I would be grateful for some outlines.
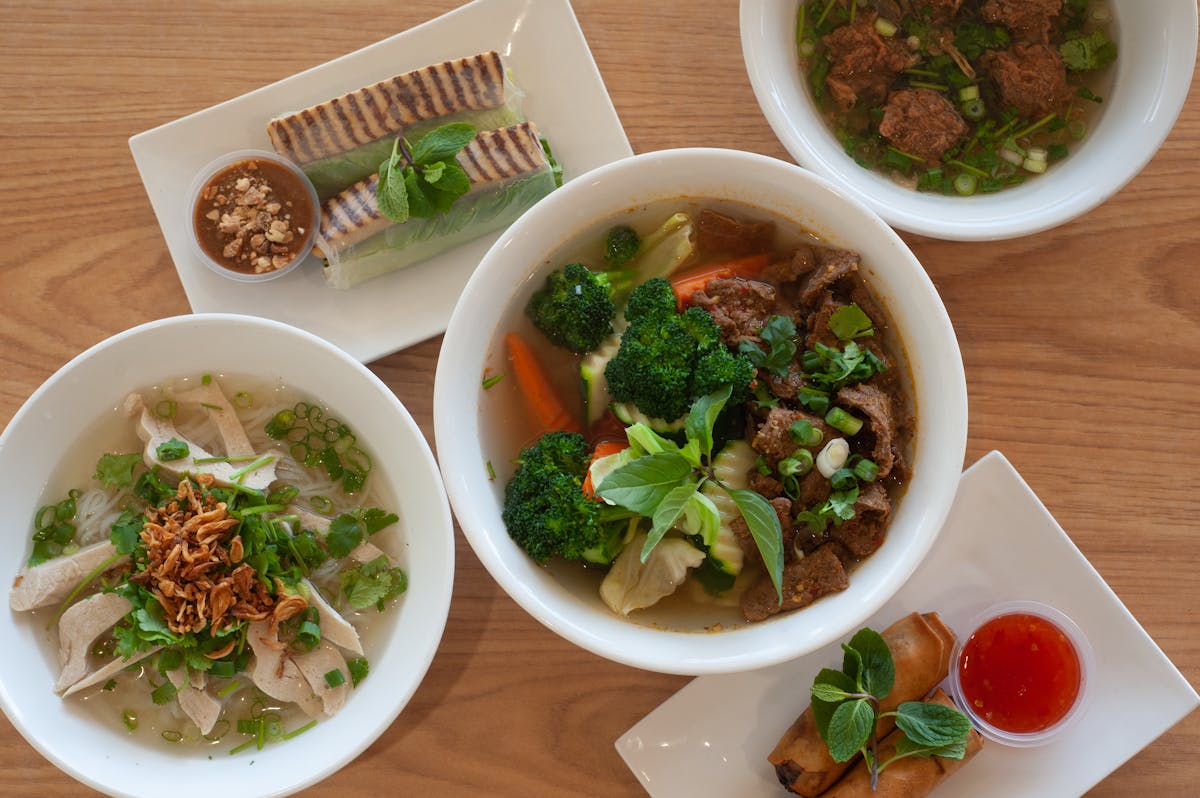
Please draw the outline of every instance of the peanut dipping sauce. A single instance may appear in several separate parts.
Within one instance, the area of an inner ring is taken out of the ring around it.
[[[193,223],[199,245],[214,261],[230,270],[247,274],[261,274],[285,268],[300,254],[309,236],[315,209],[308,188],[301,179],[283,165],[264,159],[250,158],[229,165],[215,174],[200,191],[193,214]]]

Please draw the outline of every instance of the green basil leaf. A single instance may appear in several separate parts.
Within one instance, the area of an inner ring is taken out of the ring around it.
[[[828,745],[828,728],[829,722],[836,708],[841,702],[830,702],[817,699],[814,694],[811,706],[815,723],[822,738]],[[848,693],[857,692],[857,687],[852,678],[837,670],[827,668],[821,670],[814,679],[814,689],[817,684],[826,684]]]
[[[690,500],[696,495],[700,483],[685,483],[672,488],[663,498],[653,513],[653,523],[640,555],[641,562],[645,563],[656,545],[660,542],[667,531],[673,527],[683,513]]]
[[[713,445],[713,429],[717,419],[731,396],[732,386],[727,385],[722,389],[701,397],[694,402],[685,422],[685,431],[689,441],[697,441],[700,453],[706,457],[711,456]]]
[[[965,741],[971,729],[971,724],[968,718],[956,708],[932,702],[911,701],[900,704],[897,710],[896,723],[912,742],[921,746],[939,747]]]
[[[389,219],[398,223],[404,223],[410,217],[408,192],[404,179],[404,171],[399,153],[400,139],[394,141],[391,156],[380,165],[376,190],[376,199],[380,212]]]
[[[838,762],[847,762],[861,749],[865,746],[875,725],[875,713],[868,699],[856,699],[839,704],[830,719],[827,731],[828,735],[827,743],[831,757]]]
[[[661,452],[678,452],[679,448],[677,444],[653,431],[646,423],[638,422],[627,428],[625,432],[630,445],[647,454],[653,454]]]
[[[417,166],[425,166],[440,161],[446,161],[452,158],[475,138],[476,130],[472,125],[465,123],[453,123],[438,127],[421,138],[412,149],[412,159]]]
[[[692,468],[685,458],[676,452],[660,452],[639,458],[617,469],[608,475],[597,488],[596,494],[603,498],[641,515],[652,517],[656,509],[669,492],[691,473]]]
[[[852,304],[841,307],[832,313],[828,321],[828,328],[836,335],[839,340],[850,340],[856,338],[874,335],[873,322],[865,312],[856,304]]]
[[[778,517],[773,507],[762,495],[747,489],[729,489],[728,493],[737,506],[754,539],[777,593],[778,600],[782,603],[782,587],[783,555],[782,532]]]
[[[860,681],[865,691],[881,700],[887,697],[894,685],[895,671],[892,653],[880,634],[868,628],[864,628],[854,635],[848,645],[859,654],[862,668]]]

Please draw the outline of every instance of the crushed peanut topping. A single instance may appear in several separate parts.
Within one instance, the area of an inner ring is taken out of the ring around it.
[[[185,478],[180,481],[176,495],[165,507],[149,509],[140,536],[146,547],[146,568],[130,578],[151,592],[162,607],[168,627],[175,633],[198,632],[206,628],[217,631],[241,620],[254,621],[268,620],[273,627],[305,610],[307,603],[303,597],[284,593],[282,582],[276,581],[277,598],[270,594],[249,564],[241,562],[244,550],[240,536],[231,533],[240,520],[229,516],[225,503],[198,492],[192,481]],[[211,486],[213,477],[203,473],[197,479],[202,489]]]

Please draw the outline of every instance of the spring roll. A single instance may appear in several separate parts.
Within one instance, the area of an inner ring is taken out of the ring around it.
[[[890,626],[881,634],[893,656],[895,667],[895,683],[889,695],[880,702],[880,713],[894,711],[902,702],[920,700],[947,676],[951,653],[955,640],[954,634],[935,613],[921,614],[913,613]],[[835,763],[819,733],[810,706],[783,735],[768,759],[775,768],[780,782],[791,791],[807,798],[814,798],[829,788],[854,762]],[[877,733],[882,737],[894,729],[894,719],[884,718],[878,722]]]
[[[879,775],[877,786],[872,790],[869,772],[865,761],[860,759],[851,771],[820,798],[923,798],[976,754],[983,747],[983,738],[974,728],[969,732],[965,756],[960,760],[937,757],[907,757],[887,766]],[[880,742],[878,750],[879,761],[885,762],[893,756],[897,742],[903,735],[903,731],[895,730]],[[940,688],[925,701],[954,706],[952,701]]]

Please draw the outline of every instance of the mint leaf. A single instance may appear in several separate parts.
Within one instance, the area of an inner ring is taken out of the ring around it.
[[[862,655],[847,643],[842,643],[841,647],[843,651],[843,671],[855,684],[856,689],[861,692],[866,692],[862,678],[863,668]]]
[[[430,184],[437,184],[445,170],[446,164],[440,161],[428,165],[422,168],[421,174],[425,181]]]
[[[905,735],[900,735],[895,747],[895,756],[880,765],[879,770],[881,771],[891,762],[903,757],[912,756],[924,758],[935,756],[951,759],[960,760],[965,757],[967,742],[966,738],[939,746],[922,745],[914,742]]]
[[[408,193],[404,178],[404,167],[399,153],[400,139],[394,141],[391,156],[380,165],[376,191],[377,204],[381,213],[394,222],[403,223],[410,218]]]
[[[454,161],[449,161],[445,163],[439,180],[435,181],[441,191],[454,194],[456,198],[470,191],[471,185],[470,178],[460,165]]]
[[[695,401],[686,419],[685,428],[687,438],[698,443],[700,453],[707,458],[711,454],[713,446],[713,429],[717,419],[731,396],[732,386],[726,385],[723,389],[701,397]]]
[[[971,724],[967,717],[956,708],[932,702],[911,701],[902,703],[897,709],[896,724],[907,736],[911,742],[919,746],[938,747],[950,745],[965,740],[971,729]]]
[[[156,453],[159,459],[166,462],[182,459],[191,452],[187,443],[174,437],[168,440],[160,444],[156,448]]]
[[[838,762],[848,762],[868,741],[875,724],[875,712],[868,699],[856,699],[839,704],[829,721],[827,743],[831,757]]]
[[[410,216],[416,218],[429,218],[437,214],[437,209],[430,195],[429,187],[412,167],[404,169],[403,182],[408,198],[408,208]]]
[[[778,600],[782,604],[782,588],[783,554],[782,533],[779,519],[773,507],[762,495],[747,489],[726,489],[736,504],[754,539],[777,593]]]
[[[852,678],[840,671],[827,668],[821,670],[814,679],[814,691],[817,684],[825,684],[848,693],[857,692],[857,687]],[[832,702],[819,699],[814,693],[812,704],[813,717],[821,737],[828,742],[828,728],[829,722],[836,708],[840,702]]]
[[[425,167],[436,162],[450,160],[476,137],[476,130],[472,125],[464,123],[453,123],[438,127],[421,138],[412,149],[412,158],[415,165]]]
[[[814,683],[811,689],[811,694],[814,700],[819,700],[831,703],[837,703],[852,697],[855,693],[833,685],[818,683]]]
[[[663,498],[653,512],[653,524],[640,555],[641,563],[646,562],[655,546],[659,543],[667,531],[673,527],[683,513],[689,502],[696,494],[700,483],[690,482],[673,487]]]
[[[865,691],[881,700],[887,697],[893,688],[895,677],[895,669],[892,653],[880,634],[868,628],[864,628],[854,635],[849,644],[851,648],[857,652],[860,658],[861,668],[859,681]]]
[[[133,484],[133,472],[136,466],[143,461],[140,452],[131,454],[105,454],[98,461],[93,478],[104,486],[120,488],[128,487]]]
[[[828,323],[828,328],[836,335],[839,340],[850,340],[855,338],[874,335],[873,323],[867,315],[857,304],[853,303],[839,308],[831,314]]]
[[[675,452],[660,452],[636,459],[617,469],[607,476],[597,488],[596,494],[638,514],[650,517],[669,492],[692,472],[691,466],[684,457]]]

